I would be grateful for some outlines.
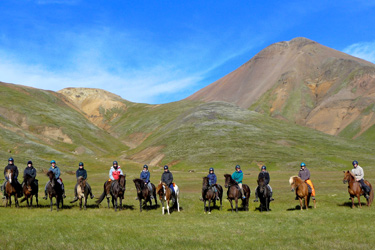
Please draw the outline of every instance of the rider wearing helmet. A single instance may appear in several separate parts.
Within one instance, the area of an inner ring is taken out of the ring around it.
[[[170,173],[169,169],[167,165],[164,166],[164,171],[161,178],[161,182],[167,183],[166,184],[172,191],[172,193],[174,193],[173,182],[173,176],[171,172]]]
[[[271,186],[269,184],[270,180],[270,176],[268,172],[266,170],[266,166],[263,165],[261,168],[261,171],[258,176],[258,181],[260,178],[264,178],[265,182],[265,186],[266,184],[270,191],[270,201],[273,201],[272,194],[273,194]],[[258,198],[259,186],[258,186],[255,191],[255,198],[254,202],[258,202]]]
[[[207,179],[208,177],[210,187],[212,187],[214,191],[216,196],[216,200],[217,200],[221,199],[219,197],[218,191],[216,186],[217,178],[215,173],[214,172],[214,168],[211,167],[209,170],[209,174],[207,175]]]
[[[143,169],[140,174],[140,179],[144,181],[145,185],[147,185],[147,186],[149,190],[151,195],[150,194],[150,199],[154,199],[153,194],[153,190],[150,180],[150,172],[148,171],[148,167],[149,166],[145,165],[144,164]],[[138,195],[137,198],[135,199],[138,199]]]
[[[38,181],[36,178],[35,180],[36,176],[36,170],[33,166],[33,165],[32,161],[28,161],[27,166],[24,170],[24,178],[27,174],[28,175],[32,178],[34,178],[34,185],[37,187],[38,187]]]
[[[363,188],[365,198],[368,199],[369,197],[370,191],[371,191],[370,187],[366,185],[363,178],[364,178],[364,172],[362,168],[358,165],[358,161],[354,161],[352,162],[353,168],[351,171],[355,176],[357,182],[360,182],[361,186],[362,190]]]
[[[236,165],[235,170],[236,170],[232,175],[232,179],[236,181],[240,189],[242,199],[246,199],[246,195],[245,197],[242,186],[243,174],[242,170],[241,170],[239,165]]]
[[[6,195],[6,189],[5,187],[8,180],[8,178],[6,174],[7,170],[13,170],[14,178],[15,182],[16,182],[15,186],[18,187],[18,198],[23,196],[22,186],[21,185],[18,181],[18,173],[19,175],[18,169],[16,165],[14,165],[14,160],[11,156],[8,160],[8,164],[5,168],[4,170],[4,174],[5,180],[1,188],[2,188],[3,192],[3,198],[1,199],[5,199]]]
[[[81,163],[80,161],[78,170],[76,171],[76,175],[77,181],[81,176],[85,181],[87,178],[87,172],[84,168],[84,165],[82,161]],[[75,196],[73,202],[78,200],[78,196],[77,191],[78,182],[77,182],[74,189],[74,194]],[[88,186],[88,191],[90,195],[90,198],[93,199],[94,197],[94,195],[92,193],[91,187],[87,181],[86,183],[87,188]]]
[[[308,186],[310,192],[311,189],[311,196],[314,201],[315,199],[315,190],[312,181],[310,179],[310,171],[306,168],[306,164],[302,162],[300,166],[301,168],[299,172],[298,177],[299,177],[304,181],[305,181]],[[296,200],[298,200],[298,197],[296,197]]]
[[[111,181],[118,180],[121,174],[122,176],[123,174],[122,170],[120,166],[118,166],[118,162],[114,160],[113,165],[110,169],[109,174],[109,181]]]
[[[56,162],[57,161],[53,160],[50,162],[51,166],[49,169],[49,171],[52,171],[54,173],[56,181],[60,184],[63,192],[63,198],[66,198],[65,193],[64,185],[60,176],[61,173],[59,168],[56,164]],[[45,197],[43,197],[43,199],[47,199],[47,186],[49,185],[50,181],[48,181],[45,187]]]

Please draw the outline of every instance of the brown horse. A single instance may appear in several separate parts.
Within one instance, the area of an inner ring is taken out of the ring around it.
[[[164,202],[168,203],[167,204],[167,208],[168,214],[170,214],[169,207],[169,202],[171,199],[175,201],[175,202],[173,205],[177,204],[177,208],[179,213],[180,211],[179,202],[178,198],[179,194],[179,190],[178,186],[174,184],[174,189],[175,191],[174,196],[172,193],[170,189],[165,182],[161,182],[158,186],[156,190],[156,192],[159,196],[159,198],[162,204],[162,214],[164,214]]]
[[[114,207],[115,211],[117,211],[117,207],[119,207],[119,209],[120,210],[122,210],[122,201],[124,198],[125,193],[126,189],[126,175],[120,175],[118,180],[113,182],[110,189],[110,193],[112,197],[112,203]],[[118,198],[120,202],[119,206],[118,206]]]
[[[349,171],[342,171],[344,172],[344,176],[343,183],[348,183],[348,191],[350,195],[350,197],[352,201],[352,208],[354,208],[354,197],[356,196],[358,200],[359,207],[362,207],[360,200],[360,196],[364,194],[364,192],[361,188],[360,183],[356,181],[355,176]],[[367,206],[371,206],[374,196],[374,192],[372,187],[370,183],[368,181],[364,180],[365,184],[369,186],[371,190],[370,193],[369,197],[367,200]]]
[[[8,206],[8,202],[10,207],[11,207],[11,196],[13,195],[15,200],[15,204],[17,208],[19,207],[18,198],[19,191],[18,188],[20,187],[18,187],[16,179],[14,177],[13,170],[9,169],[8,169],[6,173],[7,180],[8,180],[5,187],[6,201],[6,207]]]
[[[264,208],[266,211],[270,211],[269,204],[270,206],[270,196],[271,194],[267,184],[266,185],[265,179],[266,178],[262,177],[257,180],[258,186],[258,195],[260,202],[260,204],[259,209],[262,213]]]
[[[35,178],[31,177],[30,175],[26,174],[25,176],[24,174],[24,179],[23,183],[24,183],[23,189],[24,197],[21,201],[21,203],[25,201],[26,200],[29,208],[32,208],[33,196],[35,196],[37,205],[38,208],[38,184],[39,183],[35,182]],[[29,200],[30,198],[30,202],[29,204]]]
[[[52,200],[54,196],[56,200],[56,202],[57,211],[59,211],[59,206],[61,202],[61,208],[63,208],[63,192],[62,185],[55,179],[55,175],[53,171],[48,171],[46,175],[48,176],[49,180],[49,182],[46,188],[47,193],[50,199],[50,209],[52,212],[53,204]]]
[[[214,203],[214,207],[216,204],[216,194],[214,191],[214,187],[209,185],[209,182],[208,177],[203,177],[202,190],[202,198],[204,202],[204,213],[206,213],[208,209],[208,214],[211,214],[211,201],[215,202]],[[220,210],[222,210],[222,200],[223,190],[220,184],[215,184],[215,186],[217,189],[220,201]],[[208,208],[206,207],[206,203],[208,200]]]
[[[289,182],[291,186],[291,191],[295,191],[297,197],[298,197],[300,204],[300,209],[303,210],[303,206],[302,199],[304,199],[305,203],[305,207],[307,211],[309,205],[311,194],[309,191],[307,183],[297,176],[292,176],[291,178],[290,176]],[[316,202],[314,199],[314,208],[316,208]]]
[[[236,212],[238,212],[238,199],[241,199],[241,193],[239,189],[238,183],[234,180],[232,178],[230,174],[226,174],[224,175],[225,179],[225,187],[228,188],[227,194],[227,198],[230,202],[233,213],[233,207],[232,200],[235,200],[236,206]],[[242,205],[245,211],[249,211],[249,200],[251,192],[251,191],[248,185],[244,184],[242,185],[243,189],[244,195],[247,199],[242,199]]]
[[[132,181],[136,184],[135,185],[137,192],[137,196],[139,201],[140,207],[140,212],[142,212],[142,198],[144,201],[143,205],[147,207],[146,208],[148,211],[147,202],[149,202],[151,207],[152,203],[151,198],[151,193],[149,189],[143,180],[139,179],[135,179]],[[154,184],[151,183],[153,194],[155,201],[156,206],[157,204],[156,193],[156,189],[154,185]]]
[[[82,204],[85,210],[86,210],[87,206],[87,200],[89,193],[89,189],[87,185],[86,186],[87,179],[84,179],[81,175],[77,180],[77,197],[79,201],[80,211],[82,208]],[[71,201],[70,203],[73,203],[78,200],[73,200],[75,201]],[[84,204],[83,202],[84,200]]]

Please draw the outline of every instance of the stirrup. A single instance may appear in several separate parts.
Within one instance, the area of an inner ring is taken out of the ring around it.
[[[47,200],[47,196],[44,196],[43,199],[46,200]]]
[[[258,202],[258,199],[254,199],[253,202]]]
[[[274,198],[272,197],[270,197],[270,201],[274,201]]]

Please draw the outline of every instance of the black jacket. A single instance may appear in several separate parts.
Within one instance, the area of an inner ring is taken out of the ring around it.
[[[268,172],[266,171],[262,172],[264,171],[261,171],[258,176],[258,181],[260,178],[264,178],[265,180],[265,184],[268,185],[270,181],[270,176]]]
[[[30,167],[26,167],[24,171],[24,176],[28,175],[32,177],[33,178],[37,177],[36,176],[36,169],[32,166]]]
[[[16,167],[13,163],[12,165],[9,164],[5,167],[4,172],[4,176],[5,176],[8,169],[12,169],[13,170],[14,178],[17,179],[18,179],[18,174],[19,174],[17,166]]]
[[[84,179],[87,179],[87,172],[83,167],[82,169],[78,169],[76,172],[76,176],[77,180],[81,175]]]
[[[163,172],[161,179],[161,181],[166,183],[169,187],[170,185],[173,181],[173,177],[172,173],[168,170],[167,172]]]

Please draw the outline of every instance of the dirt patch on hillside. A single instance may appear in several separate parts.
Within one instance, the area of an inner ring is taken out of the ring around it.
[[[144,164],[148,164],[152,166],[154,166],[158,164],[164,157],[165,155],[160,151],[165,147],[163,146],[153,146],[155,147],[150,147],[143,150],[133,155],[128,159]]]
[[[71,144],[73,143],[71,139],[68,135],[64,134],[61,128],[47,127],[46,127],[41,130],[40,134],[48,138],[60,141]]]
[[[130,135],[123,141],[130,149],[131,149],[135,148],[145,141],[152,133],[134,133]]]

